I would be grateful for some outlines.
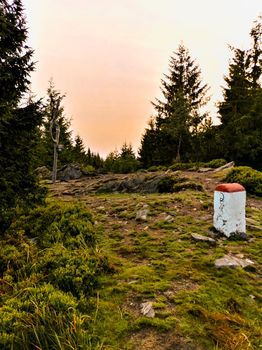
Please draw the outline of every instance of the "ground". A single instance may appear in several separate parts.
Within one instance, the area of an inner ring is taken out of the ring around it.
[[[90,209],[94,217],[94,224],[99,235],[99,243],[97,249],[101,249],[107,256],[114,272],[110,277],[106,276],[101,282],[101,287],[93,301],[96,305],[96,317],[95,332],[105,337],[99,349],[176,350],[229,350],[262,349],[261,299],[262,199],[248,196],[247,205],[247,241],[231,241],[214,233],[212,227],[213,205],[213,192],[217,184],[222,181],[226,172],[216,173],[180,172],[168,175],[185,177],[192,182],[203,184],[203,191],[186,190],[175,193],[97,193],[98,189],[106,183],[125,180],[136,175],[103,175],[47,185],[51,191],[51,196],[63,201],[82,202]],[[229,254],[250,259],[255,263],[250,269],[216,269],[213,262],[225,254]],[[191,232],[215,238],[217,242],[216,246],[211,246],[207,243],[195,243],[191,237]],[[142,302],[152,302],[156,317],[150,318],[141,315],[141,306]],[[138,219],[137,214],[141,209],[147,213],[146,218]]]

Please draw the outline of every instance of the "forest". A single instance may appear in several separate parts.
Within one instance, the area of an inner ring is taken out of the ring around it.
[[[0,349],[85,349],[93,350],[132,349],[231,350],[260,349],[261,345],[261,272],[262,120],[262,17],[258,17],[251,25],[250,36],[251,46],[245,49],[230,46],[232,56],[224,80],[223,99],[217,103],[219,125],[214,125],[206,107],[210,97],[208,85],[203,82],[200,68],[186,47],[181,44],[169,59],[169,72],[163,75],[160,84],[162,98],[153,100],[155,114],[145,128],[137,155],[130,144],[124,141],[120,150],[112,150],[105,159],[85,145],[80,135],[73,137],[70,120],[65,114],[62,100],[66,98],[51,79],[46,95],[37,100],[30,90],[30,76],[35,68],[32,48],[27,46],[28,30],[22,0],[0,0]],[[219,181],[238,182],[244,185],[248,193],[249,241],[226,241],[212,232],[212,190]],[[54,162],[54,151],[57,157],[57,169],[69,164],[76,164],[83,170],[88,182],[70,184],[51,181]],[[155,193],[142,193],[110,192],[108,185],[112,176],[123,186],[126,173],[137,187],[144,181],[159,179]],[[246,256],[255,261],[254,266],[247,269],[226,269],[224,273],[212,266],[214,261],[225,253]],[[139,304],[151,299],[157,315],[153,318],[138,317]],[[193,246],[189,236],[196,231],[216,238],[215,247],[208,240]],[[236,166],[227,173],[212,171],[232,161]],[[50,176],[42,180],[37,170],[45,168]],[[209,169],[208,176],[198,173],[200,168]],[[136,214],[139,210],[145,213],[141,220]]]

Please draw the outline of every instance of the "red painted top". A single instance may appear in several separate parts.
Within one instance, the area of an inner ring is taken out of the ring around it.
[[[235,183],[224,183],[226,184],[221,184],[217,185],[215,189],[216,191],[232,193],[235,192],[240,192],[245,191],[245,189],[241,184]]]

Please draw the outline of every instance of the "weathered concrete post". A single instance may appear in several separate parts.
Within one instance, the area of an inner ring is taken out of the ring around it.
[[[245,188],[241,185],[236,183],[229,183],[227,184],[222,184],[218,185],[215,189],[214,196],[214,211],[213,224],[216,229],[223,234],[228,237],[235,235],[242,237],[246,237],[246,220],[245,216],[246,194]]]

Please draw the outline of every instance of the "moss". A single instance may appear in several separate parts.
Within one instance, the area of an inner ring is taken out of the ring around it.
[[[224,181],[229,182],[234,182],[242,184],[249,193],[254,194],[258,196],[262,196],[262,172],[253,169],[249,167],[243,166],[239,167],[236,167],[231,170],[224,179]]]

